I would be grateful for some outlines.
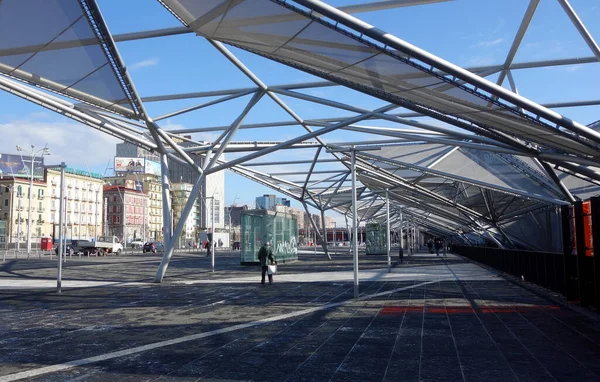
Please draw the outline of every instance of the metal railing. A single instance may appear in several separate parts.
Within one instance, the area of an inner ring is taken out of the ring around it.
[[[524,281],[536,284],[561,294],[566,297],[568,288],[572,288],[577,281],[565,271],[570,267],[576,266],[577,256],[565,256],[561,253],[536,252],[532,251],[514,250],[508,250],[496,248],[482,247],[474,247],[454,245],[452,248],[452,252],[505,273],[515,276]]]

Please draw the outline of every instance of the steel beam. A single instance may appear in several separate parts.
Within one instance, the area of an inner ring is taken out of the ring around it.
[[[357,32],[365,35],[387,46],[398,50],[401,54],[405,54],[426,64],[443,71],[455,77],[492,94],[532,113],[587,138],[592,142],[600,143],[600,133],[537,104],[506,89],[480,77],[458,66],[453,64],[381,30],[320,1],[314,0],[295,0],[295,2],[308,8],[317,13],[325,16]]]
[[[515,37],[503,65],[503,68],[497,81],[497,85],[502,85],[516,54],[519,47],[534,15],[540,0],[531,0]]]
[[[596,57],[599,62],[600,60],[600,48],[591,35],[572,7],[567,0],[558,0],[563,9],[587,44],[593,53]]]

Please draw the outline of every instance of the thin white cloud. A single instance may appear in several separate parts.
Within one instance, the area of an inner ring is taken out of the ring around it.
[[[156,58],[150,58],[152,59],[148,59],[140,61],[135,63],[128,67],[131,71],[136,70],[147,67],[154,66],[158,65],[160,59]]]
[[[575,72],[580,70],[584,68],[584,65],[580,64],[576,65],[570,65],[565,67],[565,71],[568,72]]]
[[[504,42],[504,39],[502,38],[496,38],[498,39],[492,40],[482,41],[476,44],[475,47],[482,48],[486,47],[490,47],[498,45]]]
[[[43,148],[47,143],[51,155],[45,158],[46,163],[59,163],[64,161],[69,167],[103,173],[108,163],[113,160],[115,153],[115,144],[121,142],[118,139],[79,123],[64,121],[51,120],[36,113],[24,119],[15,120],[5,123],[0,123],[0,153],[16,153],[16,145],[27,147],[33,144],[37,148]]]

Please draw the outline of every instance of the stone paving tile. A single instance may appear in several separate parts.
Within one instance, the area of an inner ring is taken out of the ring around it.
[[[61,296],[47,290],[0,290],[0,376],[17,372],[199,333],[206,333],[333,302],[346,302],[340,306],[203,338],[127,355],[33,378],[40,381],[85,380],[100,381],[177,380],[226,380],[313,381],[318,380],[351,381],[474,381],[599,380],[600,334],[598,326],[585,317],[505,280],[461,259],[451,256],[444,260],[421,255],[410,258],[401,267],[395,266],[391,275],[410,275],[410,279],[362,280],[361,296],[389,291],[394,292],[366,300],[354,300],[351,278],[346,281],[302,281],[302,274],[325,269],[351,271],[351,256],[338,254],[330,263],[317,255],[303,254],[299,262],[281,267],[287,272],[297,272],[295,282],[281,280],[272,286],[260,286],[258,269],[238,266],[236,256],[220,255],[216,274],[207,271],[208,259],[191,254],[174,260],[164,284],[125,285],[90,288],[66,288]],[[65,274],[79,280],[151,281],[158,262],[157,257],[134,257],[72,260],[66,263]],[[18,262],[0,265],[0,279],[51,278],[56,270],[45,262]],[[361,268],[387,274],[386,259],[360,259],[367,263]],[[421,284],[444,272],[448,275],[446,279],[425,285]],[[223,278],[248,278],[252,282],[226,283]]]

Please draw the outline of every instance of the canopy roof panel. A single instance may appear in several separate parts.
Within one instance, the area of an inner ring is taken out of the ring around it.
[[[493,94],[462,82],[454,75],[434,66],[429,66],[406,53],[361,37],[360,32],[353,30],[346,24],[344,30],[314,12],[309,13],[291,4],[296,3],[310,7],[313,1],[280,2],[276,0],[260,3],[260,8],[252,1],[235,0],[209,3],[197,7],[193,2],[177,0],[161,0],[163,4],[187,26],[203,36],[230,44],[322,77],[444,121],[506,141],[504,133],[525,143],[530,142],[576,155],[596,156],[599,152],[600,135],[583,126],[577,126],[590,140],[565,129],[572,127],[568,119],[559,117],[556,124],[544,119],[553,113],[536,114],[534,110],[544,110],[537,104],[528,111],[519,108],[512,97],[501,97],[500,87],[489,84],[499,94]],[[328,17],[334,17],[338,14],[333,11]]]
[[[131,87],[129,87],[121,65],[101,16],[93,1],[77,0],[3,0],[0,5],[0,72],[26,82],[117,113],[132,118],[140,118],[142,111]]]
[[[600,99],[548,99],[521,87],[565,87],[564,92],[552,91],[553,96],[589,94],[600,59],[594,40],[572,24],[571,36],[582,37],[579,46],[589,47],[593,55],[582,57],[580,48],[570,59],[566,53],[544,61],[513,62],[516,54],[530,48],[521,43],[539,2],[534,0],[516,6],[503,2],[494,5],[515,16],[498,32],[480,11],[477,23],[487,23],[479,32],[498,33],[497,40],[481,41],[472,35],[467,43],[459,33],[472,33],[472,23],[459,24],[437,14],[470,1],[420,0],[373,1],[334,8],[317,0],[159,0],[179,21],[173,19],[163,6],[112,6],[109,0],[98,0],[110,24],[129,33],[110,35],[95,0],[0,0],[0,88],[92,127],[183,163],[195,162],[186,155],[220,156],[203,171],[209,175],[225,168],[301,202],[303,207],[338,211],[350,219],[352,212],[351,150],[355,152],[358,199],[358,220],[384,220],[386,192],[391,201],[392,226],[399,227],[401,215],[428,232],[462,239],[486,237],[499,245],[541,248],[537,243],[528,243],[527,236],[552,234],[541,227],[542,212],[600,193],[599,122],[585,126],[560,115],[568,107],[600,107]],[[138,97],[114,42],[126,52],[132,73],[142,89],[158,93]],[[530,74],[550,66],[555,71],[546,79],[564,72],[557,84],[530,80]],[[417,28],[407,28],[397,20],[414,21],[414,14],[427,19],[422,28],[432,35],[411,36]],[[398,38],[394,34],[431,48],[449,59],[469,66],[460,68]],[[349,15],[384,10],[390,14],[367,14],[391,32],[385,32]],[[146,58],[136,53],[150,51],[160,56],[161,64],[137,71]],[[573,81],[582,68],[574,63],[593,67],[586,83]],[[488,44],[500,54],[487,62],[480,44]],[[77,105],[35,87],[85,102]],[[523,97],[522,93],[547,102],[542,106]],[[207,70],[198,70],[198,58],[206,58]],[[151,24],[169,28],[136,31]],[[150,18],[141,20],[134,17],[143,12]],[[439,40],[431,37],[451,30]],[[512,44],[504,38],[515,32]],[[485,7],[470,8],[474,15]],[[560,14],[567,23],[575,18]],[[145,115],[146,105],[154,116]],[[526,75],[513,77],[514,70]]]

